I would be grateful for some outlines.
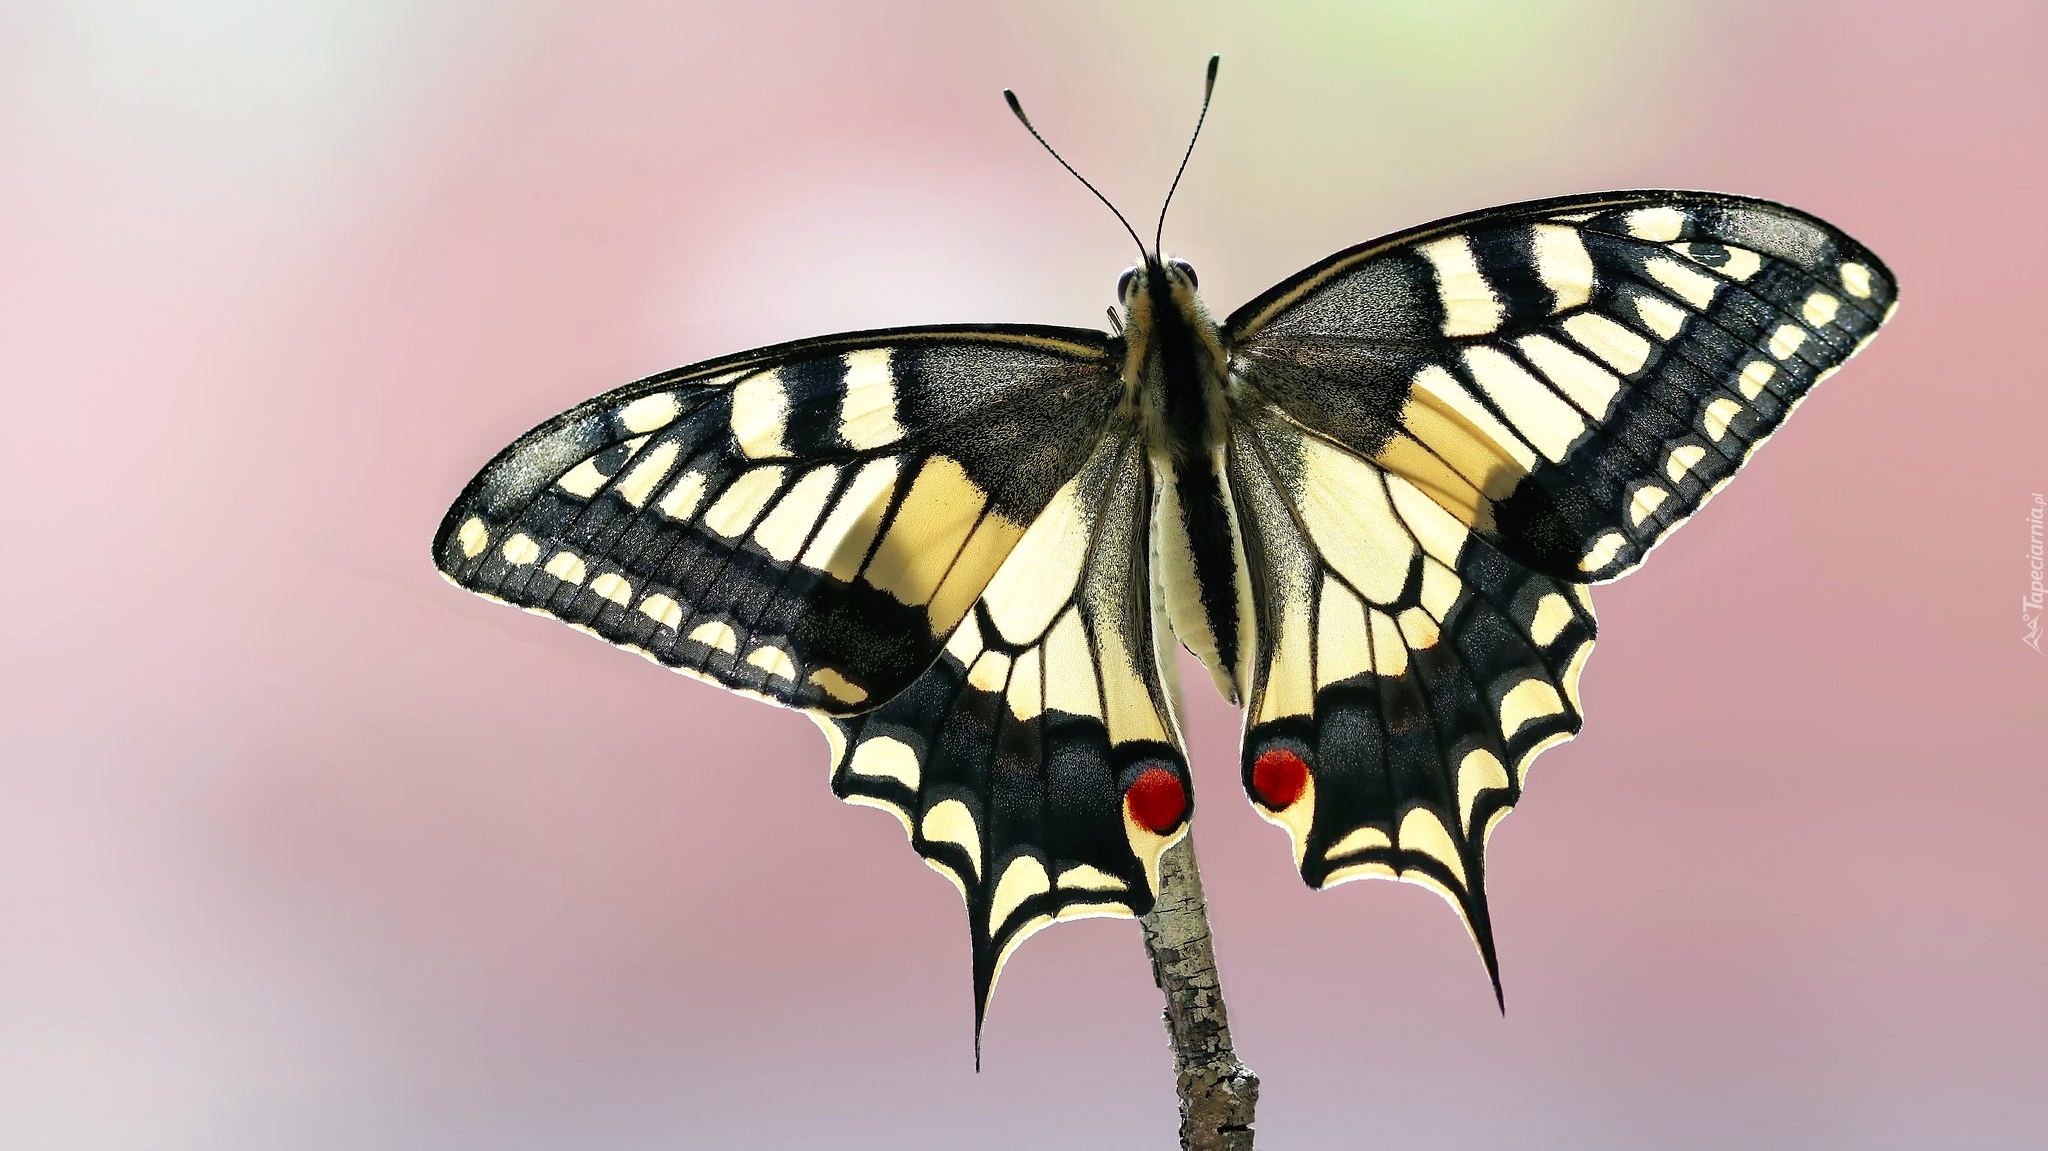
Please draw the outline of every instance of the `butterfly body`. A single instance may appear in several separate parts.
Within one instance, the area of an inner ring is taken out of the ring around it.
[[[1193,271],[1185,262],[1151,259],[1127,272],[1121,282],[1125,316],[1124,378],[1141,414],[1156,493],[1151,523],[1165,606],[1175,634],[1209,669],[1221,694],[1238,703],[1249,586],[1224,473],[1224,451],[1230,430],[1229,357],[1223,334],[1199,296]]]
[[[542,423],[486,465],[452,507],[434,542],[435,563],[454,584],[568,623],[671,669],[808,713],[826,735],[837,795],[893,814],[924,861],[958,887],[968,908],[978,1020],[1004,961],[1029,934],[1066,917],[1142,914],[1152,906],[1161,854],[1185,833],[1195,800],[1171,682],[1173,642],[1187,646],[1245,713],[1240,780],[1256,812],[1287,830],[1296,869],[1314,888],[1374,876],[1429,886],[1456,907],[1499,989],[1484,883],[1487,837],[1520,798],[1531,762],[1581,728],[1579,681],[1597,630],[1588,585],[1624,575],[1713,496],[1818,383],[1867,342],[1897,302],[1884,264],[1837,228],[1781,204],[1713,193],[1650,190],[1563,197],[1455,216],[1333,254],[1217,322],[1200,302],[1191,268],[1155,255],[1126,275],[1121,333],[1007,325],[898,329],[823,337],[712,360],[627,385]],[[764,837],[760,851],[830,851]]]

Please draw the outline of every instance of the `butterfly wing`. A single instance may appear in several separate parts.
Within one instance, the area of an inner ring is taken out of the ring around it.
[[[848,801],[887,809],[900,820],[920,856],[959,888],[967,904],[973,948],[977,1030],[1006,956],[1027,936],[1059,918],[1146,913],[1157,888],[1160,855],[1184,833],[1192,807],[1183,744],[1164,676],[1163,625],[1154,618],[1146,528],[1151,486],[1144,449],[1132,428],[1119,422],[1034,521],[930,669],[904,693],[859,716],[818,719],[834,752],[834,790]]]
[[[1030,524],[1090,456],[1118,401],[1121,386],[1102,334],[1054,327],[917,328],[849,334],[763,349],[654,376],[584,403],[524,435],[483,469],[452,506],[433,542],[436,564],[458,586],[568,623],[673,669],[787,705],[841,715],[870,708],[899,694],[923,673]]]
[[[1580,730],[1579,677],[1594,640],[1595,620],[1585,585],[1548,577],[1510,560],[1415,486],[1268,409],[1240,420],[1226,457],[1254,593],[1256,629],[1241,767],[1244,786],[1261,815],[1289,830],[1298,869],[1313,888],[1365,877],[1397,878],[1433,888],[1459,908],[1498,986],[1485,894],[1483,843],[1499,819],[1517,802],[1531,760]]]
[[[852,334],[762,350],[656,376],[587,402],[525,435],[485,468],[451,509],[433,545],[440,570],[463,588],[563,620],[679,671],[811,712],[832,745],[834,790],[845,799],[895,813],[921,855],[961,890],[970,914],[978,1024],[1004,960],[1027,935],[1061,917],[1143,914],[1153,902],[1160,856],[1184,832],[1192,804],[1181,737],[1164,680],[1145,531],[1151,483],[1137,429],[1117,410],[1122,391],[1107,339],[1095,333],[1045,328],[943,328]]]
[[[1241,308],[1227,323],[1237,373],[1287,415],[1415,484],[1516,562],[1560,579],[1597,582],[1622,575],[1708,499],[1820,381],[1863,345],[1896,305],[1895,282],[1870,251],[1822,221],[1779,204],[1709,193],[1644,190],[1540,201],[1454,218],[1338,253]]]
[[[1242,758],[1244,786],[1263,815],[1289,828],[1302,876],[1316,888],[1362,876],[1400,877],[1439,889],[1463,913],[1499,990],[1483,885],[1485,838],[1518,799],[1531,761],[1581,727],[1578,679],[1596,632],[1586,583],[1623,575],[1715,492],[1814,386],[1864,344],[1894,307],[1896,289],[1885,267],[1855,241],[1812,217],[1766,202],[1703,193],[1627,192],[1517,205],[1441,222],[1335,255],[1242,308],[1227,324],[1236,389],[1228,466],[1256,594],[1258,631]]]

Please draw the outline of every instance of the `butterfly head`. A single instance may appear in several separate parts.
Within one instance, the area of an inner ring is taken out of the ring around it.
[[[1149,331],[1156,317],[1168,312],[1193,313],[1200,307],[1196,294],[1197,278],[1194,268],[1187,262],[1179,259],[1165,259],[1149,254],[1144,262],[1125,269],[1117,283],[1117,294],[1124,313],[1123,327],[1127,330]]]
[[[1159,291],[1169,296],[1177,290],[1193,292],[1198,285],[1196,272],[1188,262],[1177,258],[1161,260],[1158,256],[1149,256],[1145,263],[1127,268],[1121,275],[1117,284],[1117,293],[1121,304],[1128,310],[1138,295]]]

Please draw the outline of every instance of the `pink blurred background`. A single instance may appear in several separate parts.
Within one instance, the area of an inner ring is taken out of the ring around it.
[[[15,482],[0,752],[0,1144],[10,1148],[1168,1147],[1174,1101],[1154,991],[1133,924],[1095,920],[1040,935],[1008,967],[975,1076],[965,926],[955,892],[921,866],[889,819],[835,802],[812,727],[446,587],[426,556],[437,518],[476,466],[520,431],[583,397],[658,369],[771,341],[856,327],[975,319],[1097,325],[1128,251],[1112,220],[1019,132],[996,96],[1008,84],[1074,162],[1139,218],[1152,213],[1192,120],[1205,54],[1225,54],[1218,100],[1167,232],[1220,313],[1326,252],[1433,216],[1537,195],[1625,186],[1702,186],[1776,197],[1826,216],[1879,251],[1904,285],[1898,321],[1642,574],[1599,594],[1604,639],[1586,677],[1587,734],[1544,760],[1528,800],[1494,841],[1491,885],[1509,1007],[1500,1018],[1463,930],[1432,894],[1387,883],[1305,891],[1280,836],[1237,798],[1233,716],[1190,676],[1202,856],[1240,1052],[1265,1076],[1260,1145],[1432,1148],[2016,1147],[2048,1126],[2047,660],[2020,644],[2028,503],[2048,486],[2042,358],[2047,17],[2039,3],[1505,3],[696,5],[24,1],[0,10],[0,441]]]

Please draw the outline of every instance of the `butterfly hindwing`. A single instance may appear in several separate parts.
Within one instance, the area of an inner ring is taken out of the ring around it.
[[[1713,494],[1807,394],[1869,338],[1897,302],[1891,275],[1867,249],[1825,223],[1779,204],[1709,193],[1651,191],[1584,196],[1506,207],[1444,221],[1338,254],[1271,290],[1228,321],[1235,373],[1294,419],[1413,483],[1522,565],[1568,581],[1605,581],[1626,572]]]
[[[1121,424],[1104,437],[1080,472],[1050,499],[933,665],[905,691],[874,710],[848,718],[818,718],[834,751],[834,790],[848,801],[883,808],[899,818],[920,856],[959,888],[967,904],[973,945],[977,1022],[1006,956],[1028,935],[1058,918],[1142,914],[1152,906],[1160,855],[1184,832],[1192,806],[1182,742],[1162,670],[1162,654],[1149,597],[1151,562],[1145,535],[1150,498],[1145,450]]]
[[[1289,831],[1301,875],[1315,888],[1369,876],[1406,879],[1437,889],[1460,908],[1492,972],[1494,961],[1484,895],[1484,844],[1495,823],[1517,801],[1530,761],[1580,729],[1577,678],[1591,649],[1595,625],[1584,587],[1551,579],[1508,560],[1413,485],[1270,411],[1246,411],[1234,431],[1227,458],[1258,609],[1241,764],[1244,786],[1260,813]]]
[[[1117,401],[1121,389],[1103,335],[1064,328],[917,329],[849,334],[756,351],[655,376],[587,402],[525,435],[483,469],[447,514],[433,548],[444,575],[472,591],[563,620],[671,668],[785,704],[845,715],[894,697],[921,674],[1034,518],[1087,458]]]

